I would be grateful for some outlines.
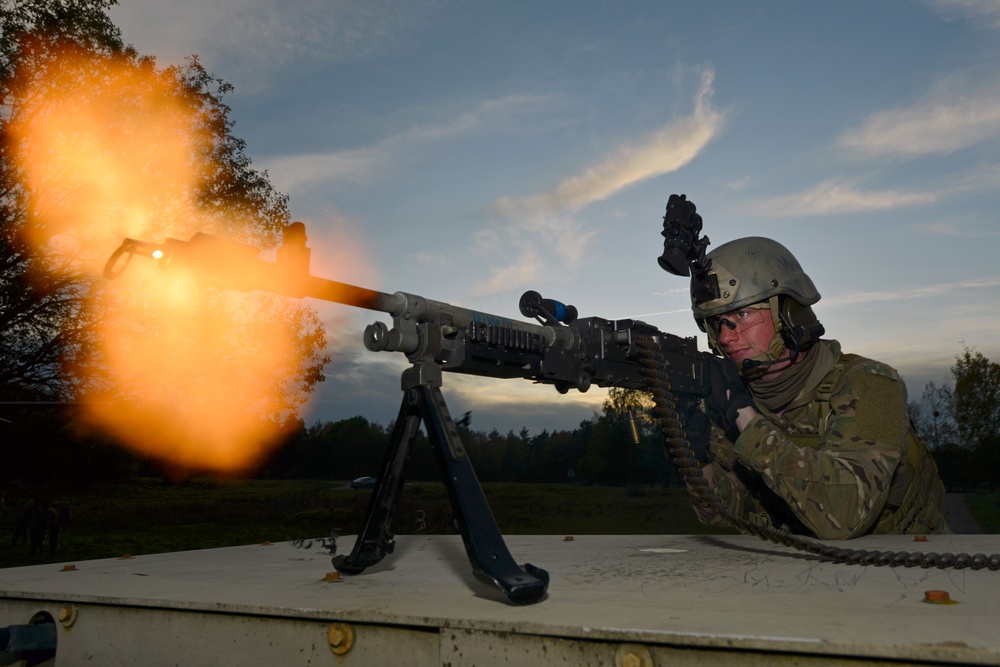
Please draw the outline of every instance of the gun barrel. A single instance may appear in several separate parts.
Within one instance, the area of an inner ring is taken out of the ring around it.
[[[391,331],[366,333],[366,345],[373,350],[399,351],[409,355],[435,355],[437,350],[428,350],[428,345],[438,347],[417,325],[439,327],[446,338],[472,325],[488,328],[492,331],[519,332],[519,336],[565,347],[573,345],[571,332],[479,312],[401,292],[390,294],[310,274],[310,249],[306,246],[305,225],[294,223],[285,228],[275,262],[258,259],[259,249],[235,240],[199,233],[187,241],[168,239],[161,244],[126,239],[108,261],[104,271],[106,277],[115,278],[123,271],[133,254],[154,258],[164,270],[189,270],[202,282],[224,289],[243,291],[261,290],[299,298],[308,297],[386,313],[393,317],[395,328]]]
[[[127,239],[108,261],[104,276],[114,278],[122,272],[133,254],[151,257],[165,270],[186,269],[208,285],[241,291],[261,290],[299,298],[308,297],[386,313],[392,317],[392,328],[378,321],[365,329],[364,344],[371,351],[402,352],[413,363],[426,362],[437,364],[442,370],[500,378],[522,378],[555,385],[560,392],[572,387],[585,392],[591,385],[641,388],[646,383],[637,363],[634,336],[654,337],[665,350],[673,372],[672,380],[677,390],[697,395],[707,395],[705,369],[695,339],[680,339],[639,321],[572,317],[567,324],[549,319],[537,324],[473,310],[403,292],[386,293],[312,275],[304,225],[295,222],[285,228],[275,262],[259,259],[257,247],[199,232],[187,242],[168,238],[162,245]]]
[[[392,314],[400,308],[400,300],[397,294],[391,294],[342,282],[310,276],[304,282],[301,294],[290,294],[294,296],[309,297]]]

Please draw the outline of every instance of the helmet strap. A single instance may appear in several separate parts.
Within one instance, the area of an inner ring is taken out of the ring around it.
[[[789,350],[782,333],[785,328],[780,314],[779,303],[779,298],[776,294],[768,299],[768,308],[771,314],[774,332],[767,351],[761,354],[750,357],[751,361],[764,362],[747,370],[739,369],[741,376],[748,380],[756,379],[764,375],[772,364],[778,361],[783,353]],[[797,350],[793,350],[788,358],[794,364]]]

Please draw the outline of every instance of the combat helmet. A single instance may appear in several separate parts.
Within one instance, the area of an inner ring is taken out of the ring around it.
[[[711,348],[719,353],[717,316],[750,306],[769,308],[776,333],[769,352],[758,361],[774,361],[785,347],[795,353],[809,348],[825,331],[810,307],[820,300],[820,295],[812,281],[789,250],[779,243],[765,237],[746,237],[723,244],[707,254],[701,268],[692,271],[691,292],[693,314],[700,329],[706,332]]]

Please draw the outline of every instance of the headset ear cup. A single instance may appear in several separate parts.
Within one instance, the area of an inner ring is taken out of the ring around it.
[[[785,326],[781,333],[785,340],[786,346],[790,349],[797,349],[803,351],[809,348],[825,333],[825,329],[818,319],[810,306],[803,306],[791,298],[783,295],[780,300],[779,309],[779,316]]]

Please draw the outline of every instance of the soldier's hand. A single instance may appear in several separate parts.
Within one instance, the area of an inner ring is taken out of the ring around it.
[[[734,432],[738,436],[737,420],[739,416],[739,410],[748,407],[754,407],[753,399],[746,385],[738,373],[735,366],[729,360],[713,355],[708,355],[708,362],[711,393],[705,400],[706,411],[709,417],[714,421],[731,436]]]
[[[710,463],[716,458],[710,448],[710,439],[711,429],[710,422],[706,413],[696,407],[680,415],[684,433],[696,460],[703,465]]]

